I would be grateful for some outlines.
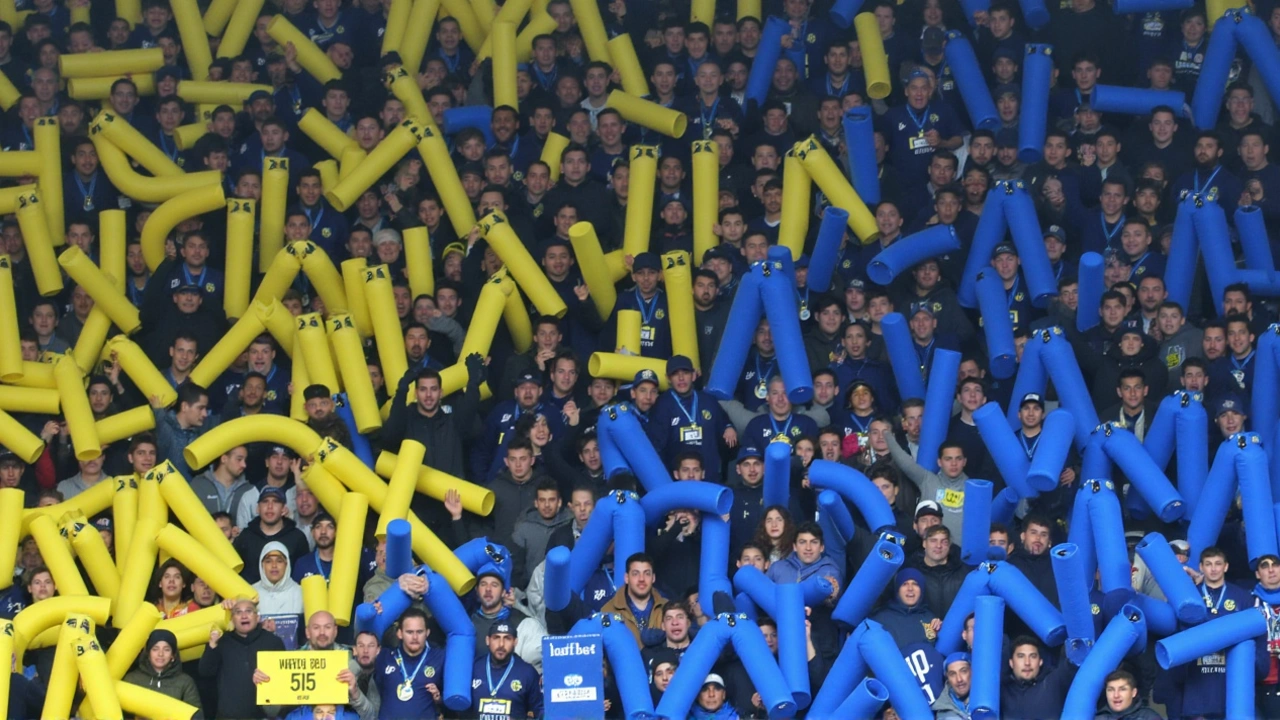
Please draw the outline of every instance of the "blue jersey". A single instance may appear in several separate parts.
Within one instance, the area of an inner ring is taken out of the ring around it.
[[[472,701],[469,716],[484,720],[522,720],[528,716],[538,717],[542,716],[542,695],[539,675],[533,666],[513,654],[503,666],[491,665],[491,656],[487,654],[475,660],[471,685]]]
[[[649,434],[666,467],[670,467],[678,454],[690,451],[701,454],[707,482],[722,483],[721,472],[720,441],[725,431],[730,425],[728,418],[717,401],[705,392],[693,390],[688,398],[680,398],[673,389],[661,394],[650,414]]]
[[[645,300],[638,289],[619,293],[617,300],[616,310],[635,310],[641,313],[641,338],[640,347],[642,356],[666,359],[672,355],[671,332],[669,312],[665,291],[659,289],[652,299]],[[614,326],[616,335],[616,318]]]
[[[399,720],[420,719],[433,720],[439,716],[439,711],[430,692],[425,687],[432,683],[438,688],[443,688],[443,666],[445,655],[444,650],[428,647],[423,654],[416,656],[403,655],[399,650],[387,648],[381,650],[374,663],[373,677],[381,697],[378,720]],[[410,690],[403,690],[406,676],[410,678],[409,683]]]
[[[942,694],[945,684],[945,658],[933,645],[925,643],[914,643],[902,649],[903,656],[908,668],[919,684],[922,691],[931,703]]]
[[[799,415],[793,412],[783,421],[776,420],[771,413],[757,416],[748,423],[742,441],[742,446],[753,446],[762,450],[778,435],[784,435],[793,443],[803,435],[816,439],[819,429],[813,419],[805,415]]]
[[[747,410],[754,412],[764,406],[767,395],[767,388],[769,380],[780,373],[776,356],[767,358],[762,357],[756,348],[752,347],[750,351],[737,387],[736,396],[743,404]]]

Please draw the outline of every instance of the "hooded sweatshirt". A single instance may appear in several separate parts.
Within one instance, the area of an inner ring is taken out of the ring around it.
[[[573,516],[568,510],[562,509],[550,520],[543,518],[535,507],[528,507],[516,523],[511,537],[512,541],[511,551],[514,563],[512,585],[516,587],[524,587],[528,584],[530,572],[543,561],[552,536],[558,528],[568,525],[573,521]]]
[[[278,541],[267,542],[260,552],[258,564],[261,569],[263,560],[269,552],[279,552],[285,557],[286,567],[282,579],[275,583],[270,582],[263,573],[260,580],[251,587],[259,593],[258,611],[261,616],[288,615],[303,615],[303,603],[301,587],[291,576],[291,562],[288,549]]]
[[[149,637],[143,653],[139,656],[136,669],[129,671],[123,679],[124,681],[159,693],[197,708],[201,708],[201,701],[194,679],[182,672],[177,640],[174,634],[167,630],[154,630]],[[173,651],[170,661],[164,668],[158,671],[153,668],[150,659],[150,652],[155,645],[162,642],[166,643]],[[202,711],[198,709],[193,718],[203,718]]]

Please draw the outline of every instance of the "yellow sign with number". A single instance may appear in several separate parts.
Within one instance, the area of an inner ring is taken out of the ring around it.
[[[326,704],[345,705],[349,698],[349,687],[338,679],[338,674],[348,667],[349,654],[345,651],[287,651],[283,652],[258,652],[258,669],[268,676],[269,680],[256,686],[256,705],[307,705]]]

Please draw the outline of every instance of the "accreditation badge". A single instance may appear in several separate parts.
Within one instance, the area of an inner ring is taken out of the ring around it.
[[[647,325],[641,325],[641,340],[644,342],[653,342],[655,339],[655,331],[653,326]]]
[[[685,426],[679,428],[679,432],[680,442],[684,444],[701,444],[703,437],[702,429],[699,425],[693,424]]]
[[[507,720],[511,717],[512,701],[504,699],[486,698],[479,701],[479,716],[481,720]]]

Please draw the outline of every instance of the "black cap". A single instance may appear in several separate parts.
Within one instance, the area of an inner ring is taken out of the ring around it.
[[[313,527],[323,522],[328,522],[336,527],[336,519],[329,513],[321,509],[314,517],[311,524]]]
[[[1121,338],[1125,335],[1130,334],[1138,335],[1140,338],[1144,335],[1141,322],[1137,320],[1127,320],[1122,323],[1118,333]]]
[[[189,293],[193,293],[197,294],[201,293],[201,289],[197,285],[190,283],[183,283],[173,287],[171,294]]]
[[[519,376],[516,383],[516,387],[528,383],[532,383],[541,387],[543,380],[541,374],[535,371],[527,371]]]
[[[505,620],[492,623],[488,632],[488,636],[491,637],[502,634],[509,635],[514,638],[517,637],[516,626],[512,623]]]
[[[1005,254],[1011,254],[1017,256],[1017,249],[1012,243],[1000,243],[993,251],[991,256],[993,260],[1000,255]]]
[[[944,47],[946,38],[945,34],[941,29],[934,27],[929,27],[924,30],[921,40],[921,48],[923,52],[932,54],[941,53]]]
[[[634,257],[632,268],[633,271],[648,270],[661,271],[661,262],[660,258],[656,253],[650,252],[641,252]]]
[[[272,95],[268,92],[264,90],[256,90],[251,93],[247,99],[247,103],[252,103],[264,99],[270,101],[274,100],[273,99]]]
[[[1021,398],[1020,407],[1030,403],[1038,405],[1043,410],[1045,406],[1042,396],[1037,393],[1027,393]]]
[[[690,358],[682,355],[674,355],[667,361],[666,368],[666,372],[669,377],[677,372],[684,371],[694,372],[694,368]]]
[[[1053,237],[1061,243],[1066,244],[1066,235],[1064,229],[1060,226],[1056,224],[1052,224],[1043,233],[1044,238]]]
[[[275,499],[283,504],[287,504],[287,497],[284,489],[272,486],[268,486],[261,489],[259,495],[258,502],[261,503],[269,499]]]
[[[11,450],[5,447],[0,447],[0,465],[13,464],[26,465],[25,461]]]

